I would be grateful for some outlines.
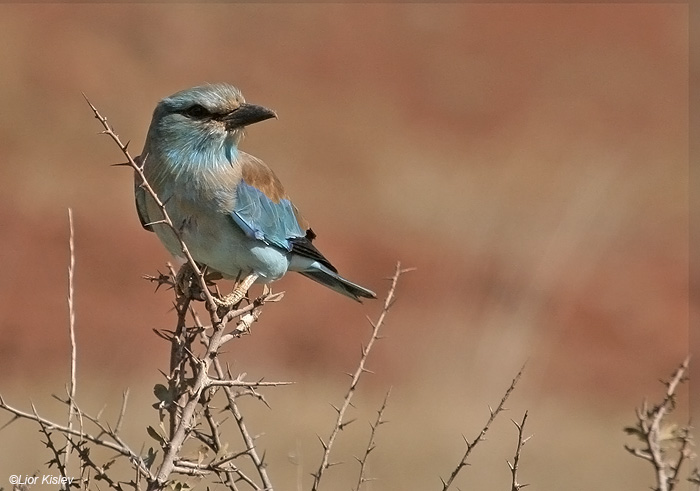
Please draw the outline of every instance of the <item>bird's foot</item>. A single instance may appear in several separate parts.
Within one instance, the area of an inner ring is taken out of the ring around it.
[[[253,273],[247,276],[239,283],[235,287],[231,293],[221,298],[213,297],[215,303],[219,308],[230,309],[239,303],[246,295],[251,286],[255,283],[259,276]]]
[[[177,294],[196,300],[204,300],[205,298],[199,284],[196,280],[196,276],[191,266],[188,262],[185,262],[178,271],[174,279],[174,286]]]

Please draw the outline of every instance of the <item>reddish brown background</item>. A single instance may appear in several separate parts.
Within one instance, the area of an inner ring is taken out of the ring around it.
[[[172,326],[171,294],[154,290],[139,275],[162,269],[168,257],[154,236],[141,230],[134,212],[130,172],[108,166],[123,159],[92,117],[82,90],[139,153],[155,102],[174,91],[203,82],[227,81],[240,86],[249,101],[275,108],[280,118],[252,127],[243,148],[271,164],[319,236],[318,245],[345,275],[384,294],[396,261],[419,269],[401,279],[398,301],[370,365],[377,374],[367,378],[358,397],[358,426],[347,437],[347,465],[330,476],[346,487],[366,435],[366,424],[389,385],[394,388],[371,474],[380,479],[371,489],[431,489],[460,458],[463,434],[473,435],[520,366],[527,360],[527,370],[504,418],[464,474],[461,486],[504,490],[515,434],[507,419],[529,408],[532,439],[523,458],[522,479],[544,489],[640,488],[652,485],[651,470],[624,453],[622,426],[632,423],[634,405],[662,389],[656,380],[669,374],[687,351],[688,297],[688,107],[687,7],[682,5],[282,5],[284,4],[0,5],[0,259],[0,393],[11,403],[28,408],[31,398],[47,414],[64,414],[48,395],[62,392],[68,373],[67,310],[68,206],[75,214],[79,397],[86,409],[116,411],[123,388],[132,390],[130,437],[138,449],[154,414],[150,392],[167,362],[167,349],[150,330]],[[327,402],[337,402],[369,330],[364,316],[378,314],[378,301],[359,306],[297,275],[276,285],[287,292],[284,302],[267,308],[253,335],[231,345],[227,360],[252,377],[295,380],[298,384],[272,393],[273,410],[249,407],[269,457],[272,476],[284,490],[316,465],[319,449],[315,434],[327,434],[333,414]],[[19,422],[0,432],[0,487],[10,474],[32,474],[48,459],[33,425]]]

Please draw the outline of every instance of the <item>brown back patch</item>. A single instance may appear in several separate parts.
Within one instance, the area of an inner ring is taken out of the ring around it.
[[[253,186],[275,203],[279,203],[283,199],[289,199],[280,181],[271,169],[261,161],[251,156],[245,154],[246,159],[241,159],[242,169],[241,177],[246,184]],[[303,230],[308,229],[309,225],[296,208],[296,206],[292,205],[297,221]]]

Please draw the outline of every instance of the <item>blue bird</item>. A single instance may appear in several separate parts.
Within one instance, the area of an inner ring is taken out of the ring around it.
[[[216,299],[217,304],[229,307],[240,301],[253,283],[268,283],[280,278],[289,271],[295,271],[358,302],[362,298],[376,298],[375,293],[340,276],[335,268],[312,243],[315,235],[292,202],[275,174],[264,162],[240,150],[239,146],[246,126],[277,116],[275,112],[264,107],[247,103],[238,89],[228,84],[219,83],[195,87],[181,91],[160,101],[155,109],[142,154],[138,158],[148,182],[163,203],[172,222],[196,262],[227,279],[240,280],[233,293],[222,299]],[[181,246],[174,233],[161,221],[163,216],[154,199],[146,191],[137,175],[135,189],[136,207],[141,224],[148,230],[155,232],[168,251],[181,259]]]

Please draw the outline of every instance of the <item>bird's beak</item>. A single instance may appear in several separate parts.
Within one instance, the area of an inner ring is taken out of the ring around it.
[[[242,127],[269,119],[278,117],[273,110],[258,105],[243,103],[239,107],[222,118],[228,128],[233,129]]]

